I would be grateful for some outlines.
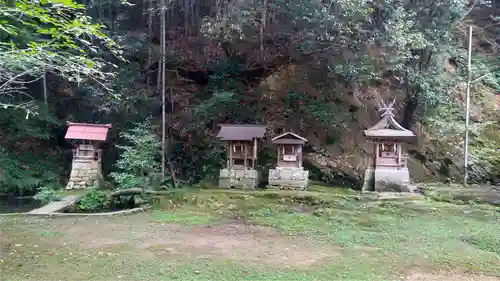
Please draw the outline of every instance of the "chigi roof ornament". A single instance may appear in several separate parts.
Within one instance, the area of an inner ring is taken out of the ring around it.
[[[389,115],[392,117],[394,117],[394,106],[396,101],[395,97],[387,106],[383,100],[381,100],[379,101],[378,106],[378,111],[381,112],[381,118],[387,115]]]

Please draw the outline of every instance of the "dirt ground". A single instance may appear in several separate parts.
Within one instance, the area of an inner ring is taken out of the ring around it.
[[[415,271],[409,273],[404,280],[407,281],[496,281],[500,280],[499,278],[483,276],[472,275],[462,274],[455,274],[443,272],[444,273],[426,273]]]
[[[31,243],[30,247],[48,247],[62,245],[71,249],[79,249],[90,252],[97,251],[104,254],[118,248],[127,250],[128,254],[132,253],[142,260],[170,259],[174,257],[181,259],[186,257],[205,258],[213,260],[233,260],[251,264],[256,263],[261,263],[281,268],[307,268],[327,262],[331,262],[342,253],[342,248],[319,243],[313,243],[299,236],[293,236],[285,235],[272,228],[268,227],[241,224],[236,222],[230,222],[214,226],[203,226],[189,227],[172,224],[153,222],[148,214],[138,214],[132,216],[116,218],[63,218],[47,219],[29,218],[22,224],[10,226],[14,232],[23,233],[24,240],[11,235],[0,235],[0,240],[3,250],[0,254],[0,259],[8,259],[9,252],[18,247],[29,246],[25,243]],[[499,281],[499,278],[462,274],[434,273],[422,272],[418,270],[412,270],[408,273],[402,275],[400,280],[415,281]],[[36,234],[30,226],[37,226]]]
[[[183,255],[214,259],[226,259],[250,262],[254,261],[281,267],[310,266],[320,262],[325,259],[332,258],[340,254],[339,249],[332,246],[315,245],[297,237],[286,236],[269,227],[246,225],[233,222],[211,227],[187,227],[171,224],[148,222],[148,218],[140,214],[125,218],[102,219],[82,218],[59,218],[45,221],[41,224],[43,231],[60,234],[53,237],[44,238],[44,243],[60,243],[66,245],[74,245],[80,248],[99,249],[104,250],[108,248],[123,246],[131,247],[143,258],[161,257],[163,253]]]

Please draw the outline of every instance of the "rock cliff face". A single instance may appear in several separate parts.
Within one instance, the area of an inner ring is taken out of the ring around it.
[[[306,148],[305,167],[310,170],[313,179],[321,180],[335,184],[358,186],[366,166],[366,155],[372,153],[372,147],[364,139],[362,131],[376,123],[379,119],[376,100],[396,98],[396,119],[401,122],[405,114],[403,105],[404,95],[400,89],[395,89],[385,85],[360,89],[350,89],[336,84],[312,86],[305,71],[296,65],[289,65],[277,71],[262,82],[260,86],[265,89],[263,99],[272,100],[273,107],[266,110],[266,117],[272,129],[291,129],[304,136],[309,140]],[[410,155],[409,165],[412,181],[419,182],[435,180],[460,181],[463,173],[464,103],[465,85],[460,85],[450,94],[453,101],[450,106],[438,109],[435,116],[415,122],[409,127],[417,136],[417,143],[405,146]],[[490,89],[483,86],[473,87],[473,98],[471,106],[470,155],[471,162],[470,175],[471,181],[496,181],[500,172],[500,116],[499,97]],[[334,118],[330,124],[322,124],[315,122],[296,122],[285,119],[283,100],[287,94],[292,91],[305,93],[309,96],[320,95],[330,95],[329,101],[336,104]],[[334,88],[334,93],[327,93],[327,88]]]

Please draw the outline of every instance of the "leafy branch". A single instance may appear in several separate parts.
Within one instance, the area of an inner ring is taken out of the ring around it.
[[[86,80],[97,83],[105,89],[111,91],[110,85],[114,76],[113,71],[116,65],[99,58],[98,54],[101,49],[109,50],[118,60],[123,60],[121,47],[102,32],[103,25],[93,24],[88,16],[83,15],[84,6],[76,3],[72,0],[44,0],[39,2],[29,1],[16,1],[15,5],[9,5],[8,1],[0,0],[0,38],[3,42],[0,46],[0,96],[12,98],[17,95],[24,93],[27,85],[41,78],[44,73],[51,72],[70,81],[79,83]],[[0,100],[0,106],[23,108],[27,110],[25,102],[15,104]],[[29,100],[34,100],[26,94]]]

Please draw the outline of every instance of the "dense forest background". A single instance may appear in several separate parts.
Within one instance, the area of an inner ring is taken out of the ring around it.
[[[366,164],[364,160],[370,149],[360,132],[378,121],[377,100],[397,98],[397,120],[418,134],[418,142],[409,147],[411,173],[415,181],[460,180],[464,165],[463,159],[464,109],[467,72],[467,33],[469,24],[475,28],[473,37],[470,172],[471,182],[500,183],[500,112],[498,46],[500,42],[499,3],[488,1],[438,0],[341,0],[335,1],[267,0],[132,0],[128,2],[113,0],[88,0],[78,3],[62,1],[0,1],[0,92],[3,106],[0,110],[0,177],[2,192],[13,191],[35,192],[40,186],[68,181],[71,162],[71,145],[64,140],[66,121],[114,124],[108,144],[104,148],[103,170],[106,176],[120,168],[116,164],[122,150],[117,146],[131,143],[132,138],[119,134],[132,129],[143,141],[148,132],[161,136],[162,100],[165,96],[168,174],[180,181],[192,183],[215,178],[224,159],[224,147],[214,139],[219,123],[253,123],[269,125],[270,135],[291,129],[307,138],[305,166],[311,171],[312,178],[336,185],[356,186]],[[269,144],[265,144],[258,160],[264,172],[275,162],[275,152]],[[136,125],[149,119],[149,127]]]

